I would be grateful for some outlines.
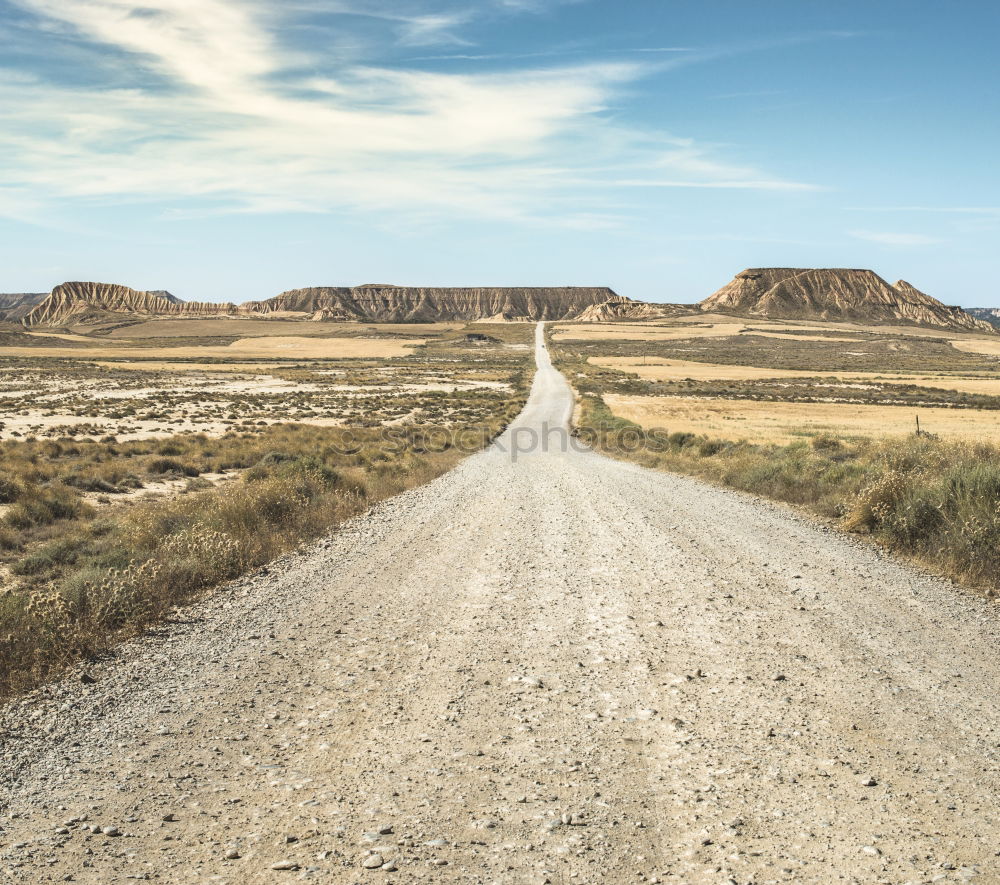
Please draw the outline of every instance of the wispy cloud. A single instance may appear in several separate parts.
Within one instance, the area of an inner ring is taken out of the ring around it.
[[[5,117],[0,146],[6,160],[0,172],[0,212],[31,211],[66,198],[124,201],[211,201],[212,211],[323,211],[356,206],[377,212],[462,213],[521,219],[544,217],[580,227],[612,222],[605,196],[607,186],[802,190],[811,186],[719,158],[718,149],[624,127],[609,114],[625,89],[656,69],[635,61],[512,67],[489,73],[437,73],[383,64],[350,62],[282,42],[293,16],[323,11],[342,17],[345,30],[361,16],[389,27],[397,46],[461,45],[472,13],[445,7],[298,0],[279,8],[254,0],[149,0],[140,6],[126,0],[14,0],[34,16],[42,44],[54,30],[105,59],[118,52],[117,77],[96,89],[67,86],[46,78],[42,67],[32,77],[0,70],[0,105]],[[499,0],[495,7],[508,14],[542,11],[545,4]]]
[[[941,239],[921,234],[911,233],[856,230],[850,232],[851,237],[883,245],[898,247],[915,247],[941,244]]]
[[[969,215],[1000,215],[1000,207],[968,206],[947,206],[941,207],[912,205],[908,206],[852,207],[848,207],[848,211],[854,211],[884,213],[923,213]]]

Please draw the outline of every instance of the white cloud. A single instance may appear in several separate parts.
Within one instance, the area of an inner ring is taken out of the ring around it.
[[[909,233],[856,230],[849,233],[856,238],[883,245],[898,247],[913,247],[935,245],[941,243],[940,239],[921,234]]]
[[[772,190],[808,187],[715,158],[714,152],[691,142],[648,135],[615,124],[608,119],[622,89],[648,73],[642,64],[606,63],[515,69],[499,73],[437,73],[394,67],[351,64],[284,45],[281,12],[259,0],[149,0],[140,7],[124,0],[16,0],[20,5],[85,42],[122,53],[119,69],[130,73],[130,87],[72,87],[0,72],[0,105],[5,117],[0,149],[7,159],[0,173],[0,212],[16,212],[18,195],[28,194],[34,204],[74,197],[105,201],[210,199],[217,211],[322,211],[352,206],[381,211],[470,213],[521,219],[545,217],[575,226],[609,222],[606,187],[697,187]],[[401,46],[454,42],[468,14],[301,1],[289,8],[319,8],[386,21]],[[512,9],[538,6],[506,3]]]

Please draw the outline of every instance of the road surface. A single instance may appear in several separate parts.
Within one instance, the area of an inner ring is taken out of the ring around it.
[[[566,429],[572,392],[549,361],[539,329],[536,376],[527,408],[497,445],[430,484],[385,503],[316,545],[224,590],[99,666],[95,686],[68,679],[8,708],[0,718],[0,780],[5,791],[0,837],[0,881],[158,882],[513,883],[999,882],[1000,619],[995,606],[774,504],[565,447],[554,432],[545,451],[510,453],[544,428]]]

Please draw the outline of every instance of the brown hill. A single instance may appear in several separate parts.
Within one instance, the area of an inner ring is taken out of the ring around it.
[[[903,281],[891,285],[871,270],[847,269],[756,268],[743,271],[728,284],[700,303],[702,311],[785,319],[817,319],[851,321],[870,323],[907,323],[958,330],[993,332],[992,326],[957,307],[948,306]]]
[[[237,309],[234,305],[191,302],[183,302],[166,291],[138,291],[121,285],[89,282],[67,282],[56,287],[23,317],[24,324],[30,326],[58,326],[101,322],[123,317],[186,316],[222,316],[235,314]]]
[[[47,297],[47,293],[0,293],[0,321],[17,322],[23,319],[31,310],[35,306]]]
[[[332,320],[349,320],[373,322],[409,322],[464,321],[490,319],[513,321],[560,320],[576,318],[589,307],[622,297],[605,287],[547,287],[527,288],[505,287],[431,288],[379,285],[352,287],[320,287],[291,290],[265,301],[245,303],[240,308],[253,314],[290,313]]]

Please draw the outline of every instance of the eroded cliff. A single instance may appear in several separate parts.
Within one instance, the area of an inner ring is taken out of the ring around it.
[[[891,285],[871,270],[838,268],[832,269],[756,268],[743,271],[728,284],[700,303],[701,310],[772,318],[841,320],[868,323],[903,322],[959,330],[993,332],[992,327],[958,307],[948,306],[903,281]]]

